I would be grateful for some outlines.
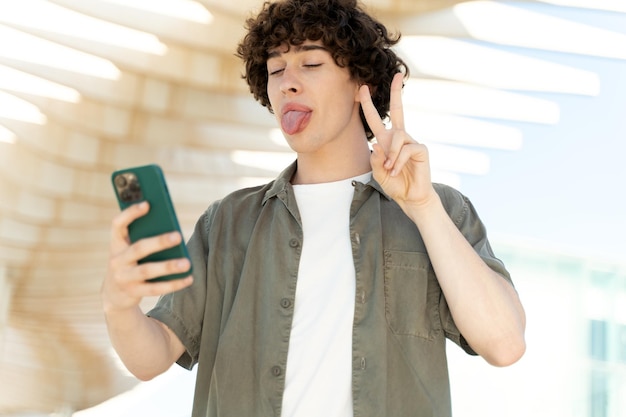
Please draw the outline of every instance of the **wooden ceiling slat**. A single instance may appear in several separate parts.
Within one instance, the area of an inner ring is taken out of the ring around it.
[[[113,23],[155,35],[169,44],[178,44],[187,49],[205,49],[228,55],[233,53],[238,41],[243,34],[243,21],[229,14],[220,13],[220,9],[209,10],[213,16],[211,22],[206,24],[175,18],[133,8],[131,3],[128,7],[118,3],[110,3],[105,1],[91,0],[87,2],[80,0],[50,0],[54,3],[72,10]],[[242,7],[244,2],[228,2]]]

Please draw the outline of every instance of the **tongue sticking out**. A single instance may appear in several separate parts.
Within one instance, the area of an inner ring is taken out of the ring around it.
[[[281,122],[282,128],[284,132],[290,135],[297,133],[303,130],[306,126],[310,118],[311,112],[305,111],[297,111],[293,110],[285,113],[282,117]]]

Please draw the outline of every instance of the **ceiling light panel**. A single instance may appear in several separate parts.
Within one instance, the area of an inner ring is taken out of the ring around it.
[[[403,101],[408,111],[415,110],[436,112],[507,120],[549,124],[556,124],[560,117],[560,110],[557,103],[546,100],[509,92],[450,81],[417,79],[412,78],[406,83]]]
[[[528,10],[524,8],[493,1],[462,2],[453,7],[453,13],[467,31],[473,38],[505,45],[518,46],[554,51],[621,59],[626,59],[626,35],[616,32]]]
[[[594,96],[598,95],[600,87],[599,77],[595,73],[485,46],[467,41],[435,36],[407,36],[402,38],[399,48],[401,55],[405,56],[409,62],[411,69],[427,76],[457,80],[497,88],[517,90],[576,94]]]
[[[155,35],[119,25],[85,15],[47,1],[37,0],[21,0],[17,2],[0,2],[0,22],[8,24],[15,28],[20,28],[26,30],[42,31],[66,35],[71,37],[153,54],[158,55],[164,55],[167,51],[167,47]],[[38,13],[32,13],[35,9]]]

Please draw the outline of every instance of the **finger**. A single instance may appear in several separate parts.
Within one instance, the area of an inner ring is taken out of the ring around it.
[[[389,175],[389,172],[384,165],[387,160],[386,156],[382,147],[379,143],[373,143],[372,146],[372,151],[370,159],[370,163],[372,168],[372,172],[374,177],[379,184],[383,183],[385,178]]]
[[[404,76],[403,73],[396,73],[392,81],[390,95],[390,119],[394,130],[405,130],[402,98],[403,80]]]
[[[177,274],[184,274],[190,270],[191,264],[189,260],[185,258],[175,259],[166,261],[152,262],[147,262],[139,265],[131,270],[128,277],[129,280],[137,282],[146,282],[152,279]]]
[[[143,298],[153,296],[158,296],[178,291],[193,284],[193,278],[191,275],[183,278],[167,281],[149,282],[143,281],[139,282],[127,283],[121,286],[117,286],[116,289],[106,289],[107,285],[104,286],[103,292],[104,302],[108,305],[108,309],[125,309],[137,306]]]
[[[154,237],[142,239],[131,245],[126,245],[123,250],[117,253],[112,253],[109,262],[109,270],[117,277],[116,280],[122,282],[141,281],[163,275],[167,275],[167,270],[164,272],[158,271],[154,272],[146,271],[146,267],[137,267],[140,260],[150,255],[177,245],[182,241],[182,236],[177,231],[165,234]],[[181,267],[181,269],[175,272],[186,272],[188,268]]]
[[[133,297],[140,297],[144,295],[135,292],[136,284],[142,284],[151,279],[164,276],[176,274],[183,274],[190,271],[191,265],[190,261],[186,258],[180,258],[171,260],[154,262],[148,262],[140,264],[132,264],[124,263],[119,257],[110,259],[109,276],[118,288],[125,288],[131,293]]]
[[[141,239],[130,246],[127,251],[125,251],[123,256],[126,263],[130,264],[135,263],[147,256],[175,246],[182,242],[182,237],[180,233],[176,231],[142,239]]]
[[[426,146],[415,142],[410,144],[404,145],[399,153],[391,172],[391,176],[395,176],[399,174],[405,166],[409,160],[413,160],[414,162],[421,163],[428,162],[428,152]]]
[[[388,169],[396,168],[397,159],[405,146],[410,145],[416,143],[405,131],[397,131],[394,129],[392,129],[393,134],[388,146],[387,155],[387,159],[385,162],[385,168]]]
[[[378,169],[383,169],[383,166],[386,160],[386,156],[382,147],[379,143],[372,143],[372,151],[370,159],[372,168],[375,170]]]
[[[166,281],[150,282],[145,283],[140,287],[140,291],[142,295],[142,298],[148,296],[158,296],[178,291],[185,288],[190,286],[193,282],[193,276],[188,276],[188,277]]]
[[[182,258],[167,261],[155,262],[147,262],[132,269],[132,275],[128,277],[132,282],[145,283],[149,283],[153,284],[162,281],[150,281],[156,278],[165,277],[176,274],[180,274],[182,276],[188,274],[191,268],[191,264],[188,259]],[[169,280],[163,280],[162,282],[176,281],[178,279],[171,279]]]
[[[123,210],[114,217],[112,221],[111,232],[111,244],[110,248],[112,253],[117,253],[125,249],[130,243],[128,233],[128,228],[131,223],[138,218],[148,213],[149,209],[149,205],[146,201],[133,205]]]
[[[366,85],[362,85],[359,90],[359,97],[365,118],[372,132],[377,139],[381,137],[386,130],[384,123],[379,114],[372,100],[369,87]]]

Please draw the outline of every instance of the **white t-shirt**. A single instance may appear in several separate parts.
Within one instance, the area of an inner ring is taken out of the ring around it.
[[[297,285],[286,372],[286,382],[283,400],[282,417],[352,417],[352,333],[355,299],[355,274],[349,230],[349,214],[354,191],[352,181],[368,182],[371,177],[370,173],[355,178],[329,183],[302,185],[294,185],[295,195],[302,221],[304,236]]]

